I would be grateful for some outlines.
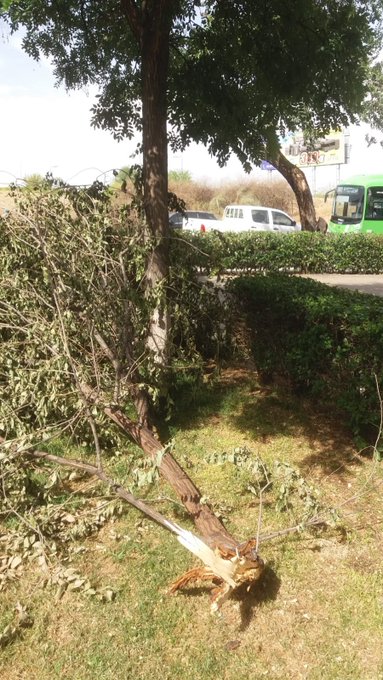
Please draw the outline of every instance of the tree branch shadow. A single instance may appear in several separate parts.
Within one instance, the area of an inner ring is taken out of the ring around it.
[[[185,407],[181,397],[176,402],[175,411],[172,418],[172,425],[183,429],[196,428],[202,422],[219,423],[221,418],[256,441],[266,444],[276,436],[304,438],[313,452],[299,463],[302,470],[314,467],[321,470],[326,474],[335,474],[339,477],[348,477],[358,464],[355,454],[355,441],[342,413],[336,411],[333,405],[318,402],[313,398],[294,392],[289,384],[280,379],[266,385],[261,381],[254,366],[223,367],[219,381],[210,385],[201,385],[198,389],[198,398]]]
[[[238,630],[243,631],[247,629],[253,619],[255,610],[264,603],[273,600],[275,600],[280,589],[281,581],[271,566],[266,565],[262,578],[249,586],[244,584],[235,589],[229,599],[239,602],[241,622]],[[176,597],[200,597],[204,595],[211,595],[215,587],[214,585],[200,585],[177,590]]]
[[[281,581],[271,566],[266,565],[262,578],[258,581],[253,583],[250,588],[245,584],[236,589],[230,598],[240,603],[240,610],[241,622],[239,630],[243,631],[247,629],[253,619],[256,609],[264,603],[275,600],[280,589]]]

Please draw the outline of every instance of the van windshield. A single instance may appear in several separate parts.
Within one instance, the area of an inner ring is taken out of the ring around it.
[[[333,206],[333,213],[330,221],[340,224],[354,224],[360,222],[363,217],[363,212],[365,189],[361,186],[345,185],[341,185],[336,188]]]

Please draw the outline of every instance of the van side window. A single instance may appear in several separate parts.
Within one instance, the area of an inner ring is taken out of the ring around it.
[[[265,210],[252,210],[251,212],[252,216],[252,221],[260,223],[267,224],[269,223],[269,219],[268,212]]]
[[[272,211],[272,213],[273,223],[277,225],[290,226],[294,226],[293,222],[288,216],[283,213],[276,211]]]
[[[243,210],[241,209],[239,209],[238,216],[239,218],[243,218]]]

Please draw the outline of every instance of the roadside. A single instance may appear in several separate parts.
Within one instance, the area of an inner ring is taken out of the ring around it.
[[[327,285],[357,290],[360,292],[379,296],[383,296],[383,274],[370,274],[366,275],[360,274],[303,274],[299,276],[306,278],[311,278]]]

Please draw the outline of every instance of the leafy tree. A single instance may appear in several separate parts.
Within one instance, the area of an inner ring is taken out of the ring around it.
[[[196,66],[186,59],[181,70],[183,80],[189,83],[189,89],[178,94],[187,113],[183,117],[182,139],[186,144],[191,130],[194,137],[208,145],[223,164],[233,150],[247,167],[263,158],[268,158],[289,182],[300,199],[301,219],[304,228],[312,229],[315,222],[315,213],[310,192],[302,172],[290,164],[280,152],[278,136],[287,130],[304,129],[309,139],[358,120],[364,111],[366,99],[370,95],[371,62],[381,45],[381,2],[363,3],[353,1],[307,2],[297,0],[293,2],[251,3],[234,3],[241,6],[240,15],[235,17],[231,2],[217,2],[207,27],[202,26],[193,33],[195,61],[207,78],[200,79]],[[189,98],[190,89],[194,97]]]
[[[369,3],[351,0],[271,0],[267,3],[256,0],[198,0],[107,0],[103,2],[72,0],[64,3],[60,0],[6,0],[1,15],[13,30],[24,28],[23,47],[33,57],[50,56],[56,77],[70,89],[95,84],[100,89],[93,111],[93,124],[111,130],[116,138],[131,137],[138,129],[142,136],[143,172],[136,171],[134,180],[145,218],[142,224],[145,239],[150,245],[143,284],[140,288],[141,298],[151,302],[143,339],[155,386],[163,382],[171,356],[170,314],[165,285],[169,275],[168,188],[167,146],[181,150],[193,140],[204,143],[223,165],[234,152],[247,169],[266,156],[272,159],[278,152],[278,133],[301,126],[311,135],[354,121],[367,92],[369,58],[376,47],[382,3],[377,0]],[[141,423],[149,422],[150,391],[138,389],[134,396]]]
[[[142,134],[144,208],[148,230],[159,240],[148,263],[147,286],[156,288],[168,274],[167,157],[168,136],[173,148],[183,148],[192,140],[204,143],[223,165],[234,152],[247,168],[266,156],[273,159],[278,155],[278,132],[299,127],[313,133],[344,125],[353,120],[365,96],[369,57],[376,46],[377,26],[382,8],[378,0],[367,4],[354,0],[305,0],[260,2],[217,0],[193,2],[189,0],[109,0],[103,3],[54,0],[48,4],[42,0],[20,0],[10,3],[2,14],[13,30],[21,26],[25,29],[23,47],[34,59],[43,54],[52,58],[57,79],[72,88],[94,83],[100,91],[93,109],[93,124],[112,130],[115,138],[130,137],[137,128]],[[161,301],[152,320],[149,341],[160,365],[166,365],[169,353],[167,339],[170,322],[165,301]]]
[[[132,135],[135,128],[141,129],[147,218],[152,233],[163,235],[166,230],[166,118],[171,125],[169,138],[174,147],[184,146],[192,140],[204,142],[222,164],[234,151],[246,167],[266,156],[273,158],[278,150],[278,132],[299,127],[313,133],[344,125],[354,120],[367,91],[368,59],[378,43],[381,2],[362,3],[357,0],[295,0],[289,3],[277,0],[267,3],[243,1],[237,2],[207,0],[203,2],[168,0],[139,2],[110,0],[100,6],[73,0],[64,6],[57,0],[48,5],[41,0],[23,0],[11,3],[5,16],[13,28],[23,25],[26,30],[24,47],[34,58],[44,53],[53,59],[57,78],[70,87],[78,87],[91,82],[100,86],[100,94],[93,110],[93,123],[111,129],[117,138]],[[153,258],[158,267],[161,257]]]

